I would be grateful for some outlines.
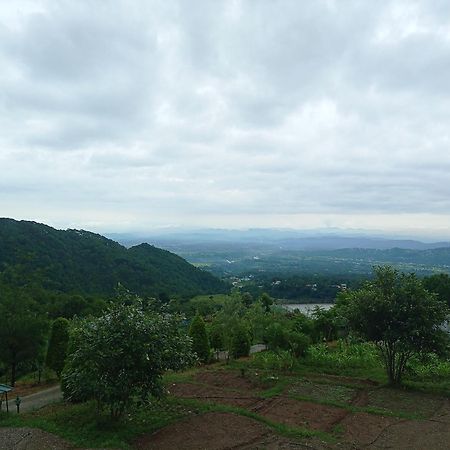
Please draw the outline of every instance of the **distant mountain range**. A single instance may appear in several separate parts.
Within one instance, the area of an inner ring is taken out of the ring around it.
[[[249,273],[260,274],[314,273],[327,274],[358,274],[371,275],[373,265],[390,264],[406,272],[415,272],[422,275],[450,271],[450,242],[422,242],[417,240],[376,237],[360,234],[352,236],[327,233],[308,235],[304,232],[289,230],[258,229],[241,231],[237,230],[199,230],[155,233],[149,236],[118,235],[114,236],[125,245],[133,245],[136,240],[149,242],[178,254],[190,262],[203,267],[222,277],[241,276]]]
[[[0,282],[10,286],[22,286],[35,285],[47,290],[82,294],[111,295],[119,283],[134,292],[142,295],[157,296],[163,293],[167,295],[188,296],[226,291],[226,287],[220,280],[209,273],[193,266],[177,255],[145,243],[127,248],[112,240],[98,234],[82,230],[58,230],[39,223],[0,218]]]
[[[395,248],[417,250],[425,250],[446,247],[450,247],[450,242],[422,242],[418,240],[394,238],[376,237],[359,233],[352,235],[341,231],[342,235],[335,232],[331,233],[275,229],[223,230],[218,229],[188,230],[160,230],[152,233],[131,234],[133,233],[111,234],[106,235],[126,246],[130,246],[140,242],[146,242],[163,247],[175,248],[179,246],[185,247],[208,248],[227,245],[249,247],[269,247],[288,250],[304,250],[308,251],[321,250],[335,250],[352,248],[373,249],[388,249]]]

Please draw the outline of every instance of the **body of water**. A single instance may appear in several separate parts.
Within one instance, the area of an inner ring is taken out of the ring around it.
[[[329,310],[335,304],[327,303],[316,303],[310,304],[312,303],[306,304],[299,303],[297,304],[286,304],[280,305],[284,308],[290,311],[298,310],[302,313],[308,316],[310,316],[314,311],[315,307],[318,307],[325,310]]]

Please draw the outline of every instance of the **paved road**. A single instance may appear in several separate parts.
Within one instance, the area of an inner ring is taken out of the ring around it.
[[[264,344],[255,344],[250,347],[250,354],[252,354],[267,350],[267,346]],[[218,351],[220,352],[215,352],[214,355],[219,361],[227,360],[228,356],[228,351]]]
[[[60,401],[62,398],[62,393],[59,385],[52,387],[27,396],[21,397],[20,412],[27,412],[39,409],[48,404]],[[10,412],[16,413],[17,411],[15,403],[15,396],[14,398],[10,398],[8,403]],[[5,411],[6,410],[6,406],[3,402],[2,406],[2,410]]]

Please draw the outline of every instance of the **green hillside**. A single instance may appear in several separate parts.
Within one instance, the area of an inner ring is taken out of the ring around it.
[[[224,284],[212,275],[193,266],[180,257],[167,251],[146,244],[142,244],[128,249],[117,243],[100,235],[82,230],[58,230],[39,223],[9,219],[0,219],[0,282],[4,285],[19,287],[36,286],[45,290],[86,295],[111,295],[119,283],[135,293],[146,296],[158,296],[162,293],[167,295],[184,296],[221,292],[225,290]]]

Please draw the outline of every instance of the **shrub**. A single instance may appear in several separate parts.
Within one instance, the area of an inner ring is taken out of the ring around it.
[[[67,399],[75,401],[95,399],[100,409],[107,405],[113,418],[118,418],[136,400],[148,401],[150,396],[158,397],[162,394],[161,380],[163,372],[170,369],[175,370],[184,368],[193,362],[190,338],[182,332],[180,327],[181,317],[166,313],[165,310],[157,311],[150,310],[140,298],[132,302],[117,302],[111,305],[102,317],[81,320],[72,326],[67,363],[62,375],[63,394]]]
[[[305,356],[307,350],[311,342],[310,338],[306,334],[299,332],[293,331],[287,332],[287,340],[289,345],[290,350],[296,358]]]

